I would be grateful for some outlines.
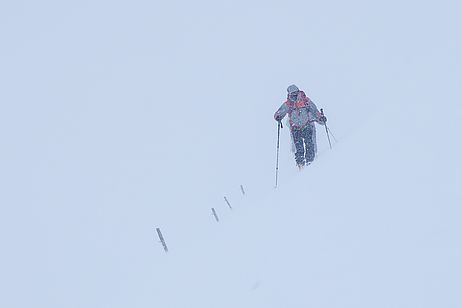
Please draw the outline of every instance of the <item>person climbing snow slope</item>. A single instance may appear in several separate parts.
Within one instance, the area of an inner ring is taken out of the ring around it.
[[[319,112],[315,104],[308,98],[304,92],[300,90],[296,85],[290,85],[287,89],[287,99],[275,113],[274,117],[276,121],[280,122],[288,113],[290,130],[295,149],[295,158],[297,166],[301,169],[307,164],[308,165],[314,160],[316,152],[316,137],[315,122],[321,125],[325,125],[327,118]]]

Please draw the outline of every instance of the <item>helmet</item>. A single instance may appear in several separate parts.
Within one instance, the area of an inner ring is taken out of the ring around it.
[[[296,85],[292,84],[294,85],[290,85],[287,89],[288,94],[291,94],[299,91],[299,89]]]

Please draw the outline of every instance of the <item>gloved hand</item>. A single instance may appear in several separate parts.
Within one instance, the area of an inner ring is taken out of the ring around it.
[[[319,118],[319,122],[324,123],[328,122],[327,121],[327,118],[323,115]]]
[[[282,117],[279,115],[275,117],[275,120],[278,122],[282,121]]]

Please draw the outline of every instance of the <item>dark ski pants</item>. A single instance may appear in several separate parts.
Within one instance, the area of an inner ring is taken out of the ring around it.
[[[293,142],[294,142],[296,152],[295,153],[295,160],[298,165],[305,165],[306,162],[309,163],[313,161],[315,157],[314,129],[310,124],[306,127],[301,129],[297,129],[293,128],[292,131]]]

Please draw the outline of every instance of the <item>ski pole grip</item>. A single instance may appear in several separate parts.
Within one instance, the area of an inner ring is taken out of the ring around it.
[[[320,111],[323,116],[324,114],[323,107],[322,109],[321,107]]]

